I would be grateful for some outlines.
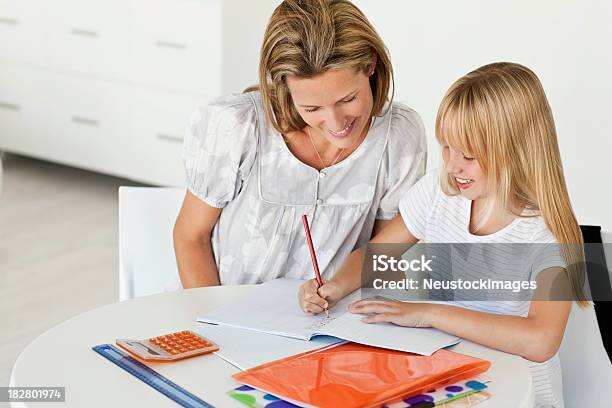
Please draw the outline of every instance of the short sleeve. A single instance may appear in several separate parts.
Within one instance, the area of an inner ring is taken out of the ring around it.
[[[257,142],[257,117],[255,108],[251,99],[247,94],[237,94],[216,99],[206,106],[195,111],[191,116],[184,138],[183,158],[186,174],[186,185],[190,192],[209,205],[218,208],[222,208],[235,198],[239,192],[255,161]]]
[[[540,217],[538,217],[538,227],[534,234],[530,244],[533,246],[531,273],[531,279],[535,280],[538,274],[544,270],[555,267],[566,268],[566,263],[562,255],[561,246]]]
[[[398,214],[400,198],[425,174],[427,154],[427,146],[424,125],[419,115],[413,110],[402,104],[394,103],[392,107],[388,144],[386,151],[387,178],[385,189],[378,208],[376,218],[383,220],[393,219]]]
[[[402,218],[407,228],[414,236],[420,240],[424,239],[430,212],[434,204],[436,195],[440,190],[438,171],[430,171],[405,193],[399,202],[399,210]]]

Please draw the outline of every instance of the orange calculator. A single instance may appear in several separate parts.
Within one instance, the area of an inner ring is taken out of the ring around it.
[[[171,362],[212,352],[220,350],[218,345],[194,332],[186,330],[143,340],[119,339],[115,340],[117,345],[131,354],[145,361],[158,362]]]

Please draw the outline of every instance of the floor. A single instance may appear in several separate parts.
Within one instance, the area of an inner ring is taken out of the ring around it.
[[[130,181],[51,163],[13,155],[4,155],[0,200],[0,322],[2,329],[0,339],[0,386],[7,386],[11,369],[18,355],[29,342],[49,328],[77,314],[118,300],[118,229],[117,190],[120,185],[140,185]]]

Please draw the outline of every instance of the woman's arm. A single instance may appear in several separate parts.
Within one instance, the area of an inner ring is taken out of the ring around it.
[[[173,230],[174,246],[180,278],[184,288],[189,288],[220,285],[220,281],[211,244],[211,233],[223,209],[213,207],[205,203],[188,191],[187,192]]]
[[[561,343],[571,308],[571,301],[532,301],[527,317],[502,315],[480,312],[446,304],[406,303],[397,301],[365,300],[352,303],[348,308],[353,313],[368,314],[363,320],[368,323],[387,322],[410,327],[434,327],[450,334],[496,349],[521,356],[531,361],[542,362],[551,358],[557,351]],[[538,287],[534,297],[538,298],[538,291],[545,291],[549,289]],[[559,272],[563,272],[562,268],[554,268]]]

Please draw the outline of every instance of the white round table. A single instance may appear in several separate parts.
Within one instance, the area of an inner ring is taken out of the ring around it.
[[[91,348],[96,345],[115,342],[117,338],[143,339],[167,333],[196,327],[197,316],[223,303],[237,299],[252,287],[249,286],[225,286],[193,289],[142,297],[101,307],[79,315],[52,328],[38,337],[21,352],[12,370],[10,386],[66,386],[66,403],[44,403],[44,407],[110,407],[135,406],[158,407],[177,406],[174,402],[96,353]],[[215,407],[229,407],[244,408],[245,406],[227,396],[226,392],[239,385],[230,377],[239,370],[215,355],[210,354],[173,363],[152,363],[152,368]],[[497,351],[464,340],[451,350],[492,361],[492,365],[487,374],[492,380],[488,390],[494,397],[478,405],[479,408],[533,407],[533,389],[530,374],[524,360],[516,356]],[[21,403],[12,403],[12,407],[41,406],[40,403]]]

